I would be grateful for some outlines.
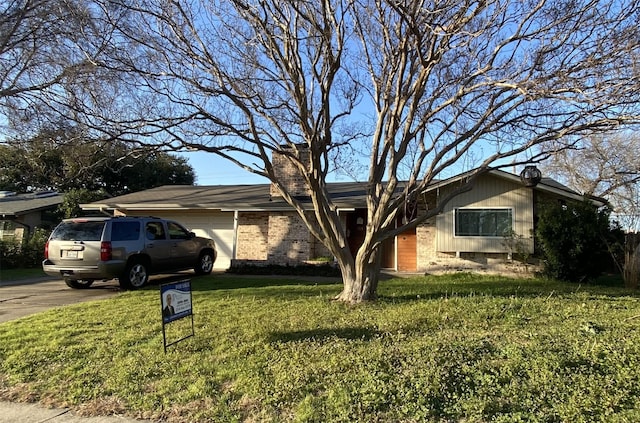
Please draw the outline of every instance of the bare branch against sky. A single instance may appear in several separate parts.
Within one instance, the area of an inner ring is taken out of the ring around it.
[[[573,0],[569,1],[447,0],[437,2],[414,0],[225,0],[213,1],[95,0],[90,9],[101,26],[116,28],[104,42],[96,62],[104,82],[98,89],[90,84],[76,84],[55,92],[59,111],[72,104],[72,116],[107,137],[159,144],[168,149],[195,149],[217,154],[252,172],[269,178],[339,261],[346,283],[341,298],[353,302],[371,297],[378,279],[374,275],[377,248],[383,240],[441,211],[442,202],[400,229],[390,225],[403,207],[436,178],[446,174],[452,169],[485,171],[489,168],[539,160],[587,135],[638,123],[640,7],[637,1]],[[362,159],[367,169],[359,177],[369,185],[367,238],[355,258],[345,246],[345,235],[324,186],[337,156]],[[314,216],[308,218],[272,170],[272,152],[279,151],[304,173],[315,208]],[[301,162],[293,146],[305,145],[310,151],[311,169]],[[401,195],[396,192],[400,178],[409,181]]]

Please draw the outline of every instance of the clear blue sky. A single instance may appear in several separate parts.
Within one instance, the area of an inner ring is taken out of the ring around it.
[[[201,186],[208,185],[234,185],[251,184],[268,183],[268,180],[251,173],[224,159],[212,153],[199,152],[180,153],[180,155],[187,158],[189,163],[194,169],[196,176],[196,184]]]
[[[202,186],[213,185],[236,185],[251,184],[270,183],[267,179],[247,171],[239,167],[233,163],[214,154],[215,153],[199,152],[183,152],[178,155],[186,158],[194,170],[196,177],[196,185]],[[330,173],[327,178],[327,182],[346,181],[354,181],[350,177]]]
[[[213,153],[199,151],[195,152],[183,152],[178,155],[186,158],[195,171],[196,177],[196,185],[204,186],[211,185],[237,185],[269,183],[267,179],[249,172],[239,167],[233,163]],[[470,168],[468,165],[465,169],[462,163],[451,166],[438,177],[450,177]],[[349,177],[333,173],[329,173],[327,182],[346,181],[354,181]],[[510,172],[517,173],[520,169],[505,168],[504,170]],[[359,176],[366,179],[367,174]]]

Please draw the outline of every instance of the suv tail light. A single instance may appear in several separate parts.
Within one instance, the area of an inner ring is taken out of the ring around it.
[[[112,259],[112,247],[111,242],[106,241],[102,241],[104,242],[101,242],[100,251],[100,260],[103,261],[108,261]]]
[[[49,246],[49,242],[48,240],[45,244],[44,251],[44,256],[45,260],[48,260]]]

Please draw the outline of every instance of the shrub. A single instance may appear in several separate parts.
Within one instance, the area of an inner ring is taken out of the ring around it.
[[[284,275],[307,276],[341,277],[341,273],[339,269],[331,263],[322,262],[319,264],[310,264],[288,265],[271,264],[257,265],[253,264],[237,263],[233,264],[226,273],[250,275]]]
[[[615,224],[610,223],[610,210],[606,208],[597,208],[587,201],[574,203],[562,204],[558,202],[552,203],[546,203],[541,206],[536,231],[537,239],[543,256],[544,274],[550,277],[568,281],[580,281],[597,277],[605,271],[615,269],[615,262],[614,258],[618,257],[624,242],[624,235],[621,229]]]
[[[32,268],[39,267],[44,257],[44,247],[49,235],[49,231],[41,228],[35,228],[31,235],[21,243],[17,243],[12,241],[0,241],[0,262],[3,268]]]

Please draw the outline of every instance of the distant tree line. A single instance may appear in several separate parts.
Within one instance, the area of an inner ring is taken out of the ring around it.
[[[131,144],[115,141],[103,142],[88,138],[70,128],[61,129],[43,130],[30,139],[12,139],[0,146],[0,190],[14,191],[23,193],[41,190],[53,190],[67,194],[65,201],[61,208],[62,217],[70,217],[81,213],[77,204],[170,184],[192,185],[195,181],[195,172],[185,158],[148,148],[137,148]]]

